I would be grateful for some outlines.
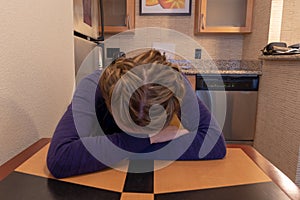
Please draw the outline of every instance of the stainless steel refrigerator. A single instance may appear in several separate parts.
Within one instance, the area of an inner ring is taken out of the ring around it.
[[[83,77],[91,73],[95,70],[103,67],[104,61],[103,62],[104,54],[104,37],[103,14],[103,7],[102,0],[73,0],[73,12],[74,34],[74,45],[75,67],[76,83],[78,84]]]

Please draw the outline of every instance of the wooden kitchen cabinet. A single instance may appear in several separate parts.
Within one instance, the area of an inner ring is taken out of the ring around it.
[[[253,8],[253,0],[196,0],[195,11],[195,19],[194,30],[195,34],[204,33],[250,33],[251,31],[252,16]]]
[[[104,26],[104,32],[107,33],[117,33],[133,29],[135,28],[135,0],[103,0],[103,4]]]

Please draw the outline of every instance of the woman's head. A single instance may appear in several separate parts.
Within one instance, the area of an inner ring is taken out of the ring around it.
[[[128,122],[133,121],[136,125],[144,127],[150,124],[156,127],[165,119],[164,127],[168,126],[174,114],[180,113],[180,102],[183,97],[184,91],[182,76],[178,73],[179,69],[177,66],[167,62],[165,56],[160,54],[160,52],[155,50],[151,50],[129,59],[123,58],[117,60],[105,69],[100,79],[99,84],[108,109],[112,112],[112,106],[117,106],[121,113],[126,109],[128,110],[127,114],[122,114],[122,122]],[[113,94],[117,94],[117,104],[113,98]],[[114,116],[115,120],[118,118],[121,116]],[[161,105],[162,107],[155,107],[155,105]],[[166,115],[164,116],[164,111]]]
[[[102,95],[109,110],[111,113],[111,100],[114,89],[116,84],[120,79],[120,78],[134,67],[137,65],[130,59],[128,59],[121,57],[123,58],[116,59],[113,63],[106,67],[104,71],[102,73],[99,81],[99,85]]]
[[[178,65],[171,63],[166,60],[166,56],[161,54],[159,51],[152,49],[148,51],[147,51],[136,56],[132,58],[133,61],[139,65],[152,63],[155,64],[161,64],[163,65],[172,67],[174,70],[179,71],[180,71]]]

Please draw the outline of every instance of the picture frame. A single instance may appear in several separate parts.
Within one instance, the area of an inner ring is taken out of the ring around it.
[[[190,16],[191,14],[191,8],[192,0],[165,0],[140,0],[140,15],[155,15],[162,16],[160,15],[180,16]]]

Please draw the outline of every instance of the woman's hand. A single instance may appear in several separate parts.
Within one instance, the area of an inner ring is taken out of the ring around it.
[[[150,137],[150,142],[151,144],[156,143],[166,142],[177,138],[189,133],[190,132],[186,129],[181,129],[176,126],[168,126],[158,133]]]

